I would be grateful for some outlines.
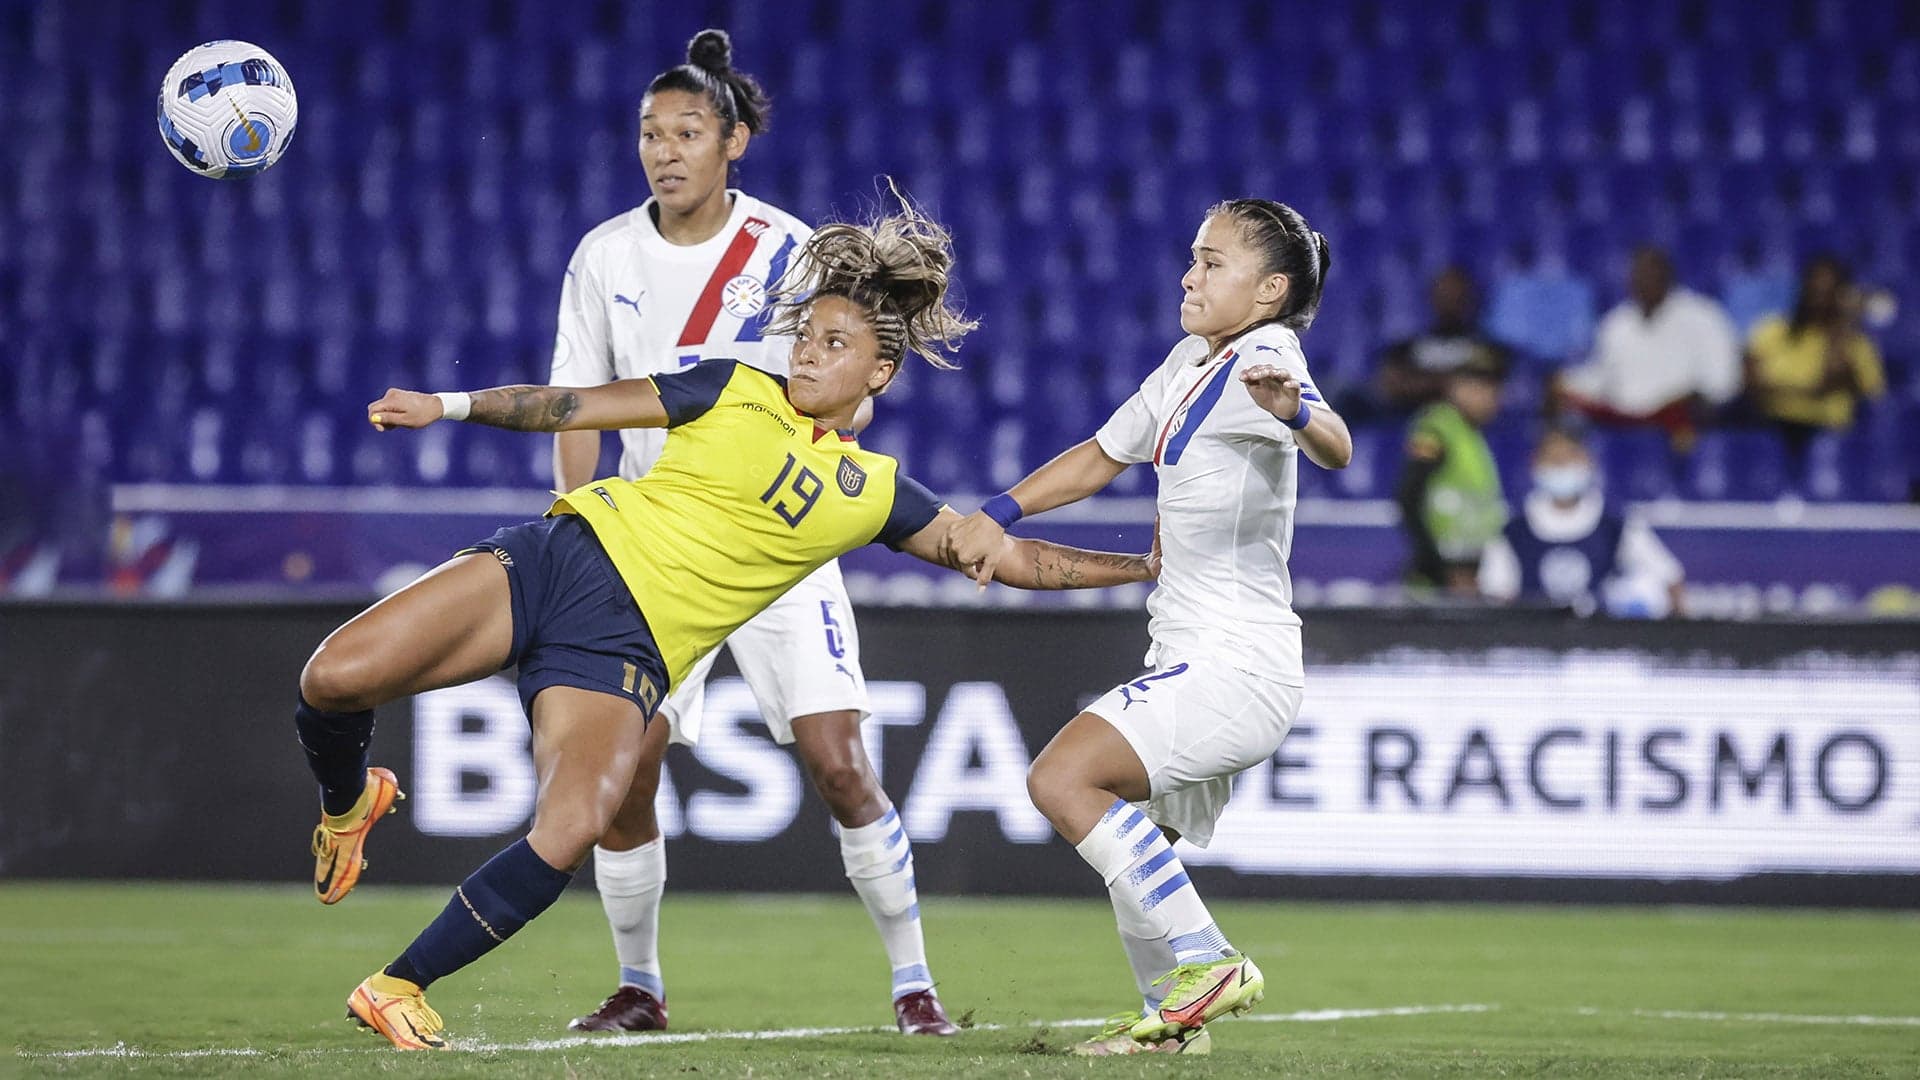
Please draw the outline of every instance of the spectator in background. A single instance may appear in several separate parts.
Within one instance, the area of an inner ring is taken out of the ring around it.
[[[1797,465],[1803,459],[1808,442],[1820,431],[1844,431],[1852,425],[1858,403],[1885,394],[1885,376],[1875,344],[1860,330],[1860,299],[1846,267],[1835,258],[1821,255],[1805,265],[1791,315],[1765,318],[1755,327],[1747,346],[1748,395],[1755,411],[1780,430]]]
[[[1509,349],[1483,332],[1479,323],[1480,306],[1477,285],[1469,273],[1458,266],[1445,267],[1432,281],[1429,294],[1432,321],[1425,331],[1390,345],[1383,351],[1373,390],[1373,413],[1398,420],[1444,396],[1449,372],[1471,363],[1490,365],[1504,375],[1509,361]]]
[[[1412,556],[1408,579],[1415,587],[1442,588],[1459,596],[1476,594],[1476,571],[1483,550],[1505,524],[1507,511],[1496,464],[1482,429],[1498,415],[1502,370],[1491,357],[1482,357],[1456,367],[1446,378],[1444,398],[1423,408],[1412,420],[1397,497]]]
[[[1532,462],[1532,490],[1498,537],[1489,543],[1479,565],[1478,588],[1485,597],[1505,604],[1517,601],[1560,606],[1585,616],[1601,609],[1621,617],[1662,617],[1684,611],[1683,568],[1644,520],[1607,501],[1592,454],[1579,436],[1566,429],[1550,429],[1536,445]]]
[[[1607,313],[1598,326],[1589,363],[1564,372],[1556,389],[1559,404],[1609,426],[1655,426],[1668,433],[1676,450],[1690,450],[1694,432],[1708,410],[1725,405],[1740,392],[1742,373],[1737,335],[1724,309],[1716,301],[1674,284],[1672,264],[1664,251],[1648,246],[1634,253],[1629,278],[1629,297]]]

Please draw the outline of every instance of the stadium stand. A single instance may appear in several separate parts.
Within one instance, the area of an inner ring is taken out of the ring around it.
[[[982,24],[932,0],[865,6],[824,0],[767,5],[482,4],[437,0],[384,4],[288,0],[264,14],[239,4],[185,1],[126,6],[106,25],[65,4],[0,6],[0,68],[47,72],[87,55],[88,79],[21,79],[0,100],[10,150],[0,172],[0,349],[7,358],[4,426],[50,455],[59,444],[98,482],[545,486],[545,448],[508,434],[464,429],[413,440],[377,440],[358,422],[360,404],[389,384],[482,385],[543,377],[560,274],[575,237],[646,195],[630,144],[642,76],[674,61],[692,28],[724,21],[777,101],[773,129],[745,163],[741,183],[809,219],[857,211],[886,172],[955,227],[970,307],[985,319],[958,375],[918,372],[885,401],[874,437],[934,484],[977,490],[1014,478],[1094,426],[1171,344],[1181,258],[1202,209],[1216,198],[1252,192],[1294,202],[1334,243],[1335,275],[1307,350],[1325,387],[1360,384],[1380,345],[1418,325],[1426,276],[1457,262],[1487,283],[1489,328],[1524,353],[1520,398],[1582,352],[1634,246],[1656,242],[1674,251],[1681,281],[1722,298],[1742,328],[1787,300],[1800,259],[1831,249],[1899,301],[1897,318],[1873,330],[1888,360],[1891,394],[1850,431],[1820,440],[1804,475],[1789,475],[1770,434],[1713,430],[1683,459],[1636,435],[1607,435],[1601,452],[1612,484],[1635,498],[1908,500],[1920,463],[1920,9],[1898,4],[1649,0],[1632,21],[1605,17],[1607,4],[1466,0],[1415,6],[1257,3],[1197,21],[1153,0],[1058,4]],[[210,184],[180,170],[153,135],[151,82],[187,44],[182,24],[204,37],[253,35],[278,51],[302,92],[301,126],[287,161],[245,184]],[[1381,499],[1391,492],[1397,430],[1357,432],[1383,462],[1310,485],[1316,497]],[[1527,439],[1495,438],[1507,469]],[[281,49],[272,30],[290,21],[301,33]]]

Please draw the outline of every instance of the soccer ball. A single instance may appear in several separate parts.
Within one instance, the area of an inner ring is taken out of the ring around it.
[[[174,158],[200,175],[212,178],[231,178],[259,173],[283,155],[293,135],[298,109],[293,85],[283,66],[265,50],[244,41],[222,40],[203,44],[182,55],[166,73],[158,98],[158,127]]]

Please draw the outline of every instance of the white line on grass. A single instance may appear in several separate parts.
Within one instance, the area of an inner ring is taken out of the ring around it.
[[[561,1038],[507,1043],[455,1040],[454,1049],[467,1052],[527,1051],[532,1052],[609,1047],[667,1045],[721,1041],[756,1041],[861,1034],[891,1034],[891,1029],[867,1026],[842,1026],[752,1030],[626,1034]],[[1331,1009],[1245,1016],[1237,1022],[1281,1022],[1310,1023],[1362,1019],[1496,1011],[1497,1006],[1478,1004],[1404,1006],[1368,1009]],[[208,1057],[254,1057],[270,1053],[257,1048],[209,1048],[175,1051],[148,1051],[120,1044],[113,1046],[49,1052],[20,1051],[20,1057],[48,1059],[98,1058],[143,1059],[184,1059]],[[1033,1028],[1073,1028],[1098,1027],[1106,1022],[1105,1018],[1080,1018],[1030,1023]],[[288,1052],[294,1055],[357,1052],[374,1048],[318,1048]],[[997,1031],[1020,1025],[979,1024],[971,1030]]]
[[[1735,1012],[1632,1009],[1631,1014],[1637,1017],[1660,1019],[1785,1024],[1864,1026],[1901,1026],[1920,1027],[1920,1016],[1834,1015],[1815,1015],[1766,1012]]]

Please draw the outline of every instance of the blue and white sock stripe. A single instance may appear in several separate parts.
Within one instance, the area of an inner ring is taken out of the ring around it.
[[[1167,942],[1173,950],[1177,961],[1181,964],[1221,959],[1230,954],[1231,946],[1216,924],[1210,924],[1202,930],[1170,937]]]
[[[1127,872],[1127,877],[1130,884],[1137,886],[1143,884],[1175,857],[1174,853],[1170,845],[1166,845],[1164,841],[1157,852],[1144,862],[1139,864]]]
[[[632,985],[652,995],[657,999],[664,1001],[664,985],[662,976],[658,973],[622,965],[620,969],[621,985]]]
[[[924,964],[913,964],[894,969],[892,975],[892,995],[896,999],[905,994],[931,989],[933,984],[928,966]]]
[[[1134,893],[1143,912],[1151,911],[1169,897],[1191,883],[1183,865],[1162,832],[1148,821],[1141,837],[1132,850],[1134,863],[1123,875],[1127,885]]]
[[[1110,829],[1113,835],[1123,843],[1131,843],[1130,857],[1136,859],[1147,852],[1157,842],[1164,843],[1164,836],[1159,829],[1150,822],[1142,811],[1123,800],[1117,799],[1103,816],[1099,827]]]
[[[1185,871],[1181,869],[1156,885],[1153,889],[1143,895],[1140,901],[1142,912],[1151,911],[1181,890],[1191,886],[1190,878]]]

